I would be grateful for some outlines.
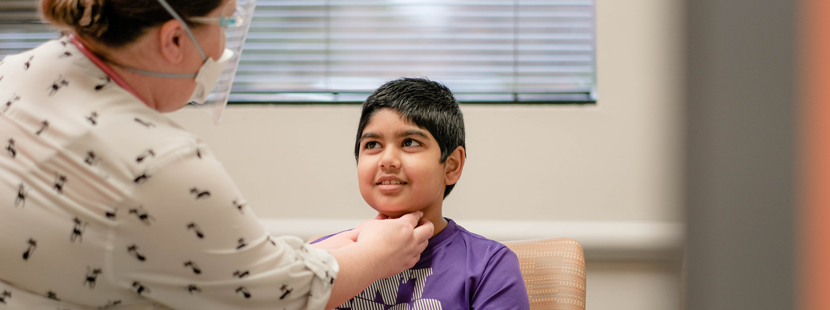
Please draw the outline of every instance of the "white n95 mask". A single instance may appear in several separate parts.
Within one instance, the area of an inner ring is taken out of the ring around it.
[[[225,70],[229,60],[234,57],[234,52],[229,49],[225,49],[219,60],[214,61],[214,58],[208,58],[201,67],[195,77],[196,87],[189,101],[200,105],[205,104],[211,91],[219,80],[220,77]]]

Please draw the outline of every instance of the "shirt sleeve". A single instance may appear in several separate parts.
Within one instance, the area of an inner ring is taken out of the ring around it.
[[[508,309],[525,310],[529,309],[529,301],[527,291],[524,283],[516,254],[506,247],[503,247],[492,256],[472,297],[471,308],[476,310],[493,309]]]
[[[111,242],[110,258],[111,272],[105,275],[118,286],[129,289],[142,296],[175,309],[324,309],[339,268],[335,259],[326,251],[317,249],[294,237],[272,237],[257,219],[220,163],[204,149],[188,148],[158,159],[153,166],[134,179],[134,198],[112,212],[118,221]]]

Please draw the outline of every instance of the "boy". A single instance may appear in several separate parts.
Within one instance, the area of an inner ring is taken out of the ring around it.
[[[442,217],[442,203],[460,177],[466,157],[463,118],[457,102],[448,88],[438,82],[414,78],[404,78],[386,83],[374,92],[364,103],[357,134],[355,148],[360,192],[365,201],[379,213],[379,218],[396,218],[409,212],[422,211],[425,219],[434,223],[435,232],[417,264],[412,268],[392,277],[379,280],[350,301],[340,305],[339,309],[529,309],[529,302],[516,255],[502,244],[471,233],[449,219]],[[332,248],[357,239],[360,227],[354,230],[324,237],[313,242],[319,248]]]

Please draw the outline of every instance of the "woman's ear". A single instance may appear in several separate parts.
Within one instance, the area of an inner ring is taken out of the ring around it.
[[[445,162],[445,185],[451,185],[456,183],[460,178],[464,165],[466,157],[466,152],[463,146],[459,146],[452,152]]]
[[[161,55],[171,64],[179,64],[185,59],[185,53],[184,49],[186,32],[179,21],[174,19],[171,19],[163,24],[158,30],[158,42]]]

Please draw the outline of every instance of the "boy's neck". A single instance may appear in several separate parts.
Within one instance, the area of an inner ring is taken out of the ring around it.
[[[430,221],[434,226],[434,233],[432,237],[436,236],[438,234],[446,228],[449,222],[442,216],[440,205],[438,208],[428,208],[423,210],[424,214],[423,218]]]
[[[435,236],[445,229],[448,225],[448,221],[443,217],[442,212],[442,200],[439,204],[431,206],[426,207],[419,210],[424,213],[422,219],[428,220],[433,224],[434,228],[434,232],[431,237]],[[390,218],[398,218],[404,214],[392,214],[394,215],[385,214],[381,212],[381,213]]]

